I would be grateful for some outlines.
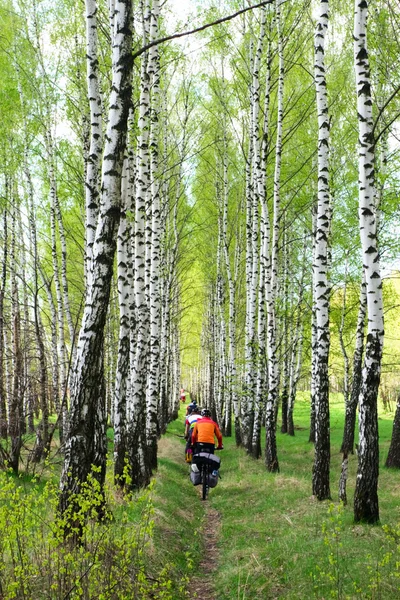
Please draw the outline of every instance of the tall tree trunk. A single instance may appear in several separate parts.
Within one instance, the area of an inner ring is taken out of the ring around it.
[[[87,168],[85,182],[86,222],[85,232],[86,236],[85,270],[86,278],[86,286],[90,285],[91,272],[94,242],[99,210],[101,165],[101,156],[103,145],[102,116],[102,100],[100,90],[98,54],[97,8],[97,0],[86,0],[86,53],[87,75],[87,84],[90,113],[90,145],[87,160]]]
[[[317,335],[315,382],[315,452],[313,472],[313,494],[320,500],[330,499],[330,483],[329,479],[330,459],[329,383],[328,367],[330,342],[329,319],[330,288],[328,278],[328,247],[331,216],[330,203],[329,174],[329,122],[324,57],[325,36],[328,26],[328,18],[329,6],[328,0],[320,0],[319,13],[315,34],[315,77],[318,119],[318,205],[317,216],[315,270],[314,293],[316,305]]]
[[[349,396],[349,370],[350,372],[349,359],[344,340],[345,319],[347,298],[347,288],[348,266],[348,255],[346,252],[345,266],[344,279],[342,305],[342,310],[341,319],[339,327],[339,340],[343,358],[344,365],[343,388],[344,403],[346,407],[348,402]]]
[[[5,328],[4,303],[6,287],[7,277],[8,249],[7,210],[3,209],[3,239],[2,262],[0,289],[0,438],[7,438],[8,429],[7,422],[6,386],[4,385],[5,375],[4,369],[5,357],[5,350],[4,345],[5,339],[4,332]]]
[[[236,350],[236,336],[235,309],[235,287],[233,279],[229,251],[227,235],[228,221],[228,175],[227,152],[226,125],[225,123],[224,132],[223,176],[223,189],[222,193],[223,203],[222,226],[222,241],[225,263],[225,267],[227,278],[229,297],[228,335],[229,341],[228,374],[228,390],[227,403],[225,412],[224,433],[225,436],[231,436],[232,418],[232,407],[234,413],[235,421],[235,425],[240,431],[240,423],[238,406],[237,383]]]
[[[128,114],[131,98],[132,58],[132,4],[130,0],[115,0],[115,37],[112,52],[112,85],[110,98],[106,140],[103,159],[101,205],[93,252],[91,284],[87,290],[85,306],[75,361],[71,394],[70,426],[66,443],[64,467],[61,478],[60,510],[64,512],[70,503],[71,495],[79,490],[82,482],[86,481],[93,465],[99,468],[95,475],[103,485],[105,474],[106,442],[106,425],[104,399],[103,347],[106,318],[109,301],[114,259],[116,247],[116,236],[120,213],[121,176],[126,140]]]
[[[18,474],[20,455],[22,444],[23,400],[23,392],[21,384],[23,363],[21,341],[19,294],[16,275],[17,269],[16,226],[16,208],[13,206],[11,221],[11,244],[10,255],[11,277],[11,301],[13,357],[12,366],[12,388],[9,407],[9,434],[11,442],[11,447],[9,457],[9,465],[15,474]]]
[[[160,333],[160,275],[161,245],[160,234],[160,181],[158,147],[159,143],[159,116],[161,103],[160,98],[160,63],[158,46],[153,46],[149,51],[148,73],[150,77],[151,93],[150,134],[149,148],[150,152],[150,175],[151,209],[149,217],[149,229],[151,233],[151,245],[149,289],[149,318],[150,322],[148,383],[146,391],[146,409],[147,413],[146,424],[146,441],[149,464],[151,469],[157,469],[158,404],[159,398],[160,345],[159,341]],[[156,40],[159,36],[159,23],[160,11],[159,0],[153,0],[152,5],[150,25],[150,41]]]
[[[140,88],[139,114],[138,125],[139,132],[137,145],[136,192],[136,201],[134,230],[135,290],[135,298],[137,329],[137,336],[135,341],[131,340],[131,383],[132,397],[131,401],[129,431],[129,452],[130,474],[133,489],[149,484],[151,467],[148,460],[146,437],[146,389],[148,368],[149,350],[148,346],[150,330],[148,300],[147,295],[148,271],[146,251],[146,212],[150,190],[149,130],[150,104],[150,80],[147,68],[148,55],[144,54],[142,58]],[[150,10],[148,0],[142,7],[143,35],[143,44],[147,43],[149,34]]]
[[[119,305],[119,339],[117,364],[115,376],[113,422],[114,430],[114,475],[116,484],[125,486],[124,472],[127,455],[126,422],[127,385],[129,374],[131,311],[131,288],[133,275],[132,270],[132,257],[130,249],[130,238],[131,230],[129,221],[126,212],[132,209],[130,182],[130,172],[127,158],[125,158],[122,185],[122,206],[118,233],[117,248],[118,289]]]
[[[287,431],[288,435],[294,436],[294,419],[293,415],[297,389],[297,385],[300,378],[302,361],[303,332],[304,328],[303,302],[305,281],[306,267],[307,263],[306,259],[308,242],[306,233],[304,236],[304,242],[302,256],[302,268],[298,291],[297,313],[291,352],[290,367],[290,378],[289,393],[287,415]]]
[[[256,290],[257,330],[254,336],[254,341],[256,345],[255,354],[256,384],[254,402],[254,415],[251,445],[249,451],[254,458],[258,459],[261,455],[261,427],[265,412],[265,404],[267,393],[267,374],[266,345],[265,276],[269,239],[269,225],[266,207],[265,171],[266,165],[263,161],[263,142],[265,130],[268,125],[268,105],[266,99],[264,105],[267,110],[264,120],[263,127],[260,127],[260,83],[259,79],[262,54],[264,46],[266,27],[266,8],[264,7],[261,14],[260,33],[254,63],[252,87],[253,164],[252,169],[252,186],[254,207],[253,216],[253,284]],[[269,89],[267,85],[266,98],[269,94]],[[269,69],[269,56],[267,63]]]
[[[315,408],[316,392],[316,373],[317,351],[317,329],[316,306],[316,300],[314,292],[316,285],[316,268],[314,267],[316,259],[317,241],[317,208],[316,204],[313,204],[312,211],[312,266],[312,300],[311,323],[311,372],[310,395],[310,422],[309,443],[315,443],[315,418],[316,412]]]
[[[380,379],[384,332],[382,287],[376,225],[375,182],[374,170],[375,158],[375,147],[369,62],[366,40],[367,36],[367,26],[368,4],[366,0],[356,0],[355,5],[354,36],[354,53],[357,93],[357,107],[359,126],[359,214],[362,257],[366,280],[368,323],[368,327],[359,406],[359,438],[358,467],[354,503],[354,520],[374,523],[379,520],[378,488],[379,460],[377,402]]]
[[[281,0],[276,0],[276,18],[278,41],[279,71],[278,82],[278,108],[275,155],[274,188],[273,215],[272,238],[270,258],[267,262],[266,269],[267,328],[268,364],[268,393],[266,411],[266,421],[265,425],[266,435],[265,459],[267,470],[271,472],[279,471],[276,441],[276,411],[279,394],[279,368],[278,359],[276,309],[275,305],[277,294],[280,223],[281,219],[280,210],[280,196],[282,149],[283,117],[284,87],[284,58],[282,24]]]
[[[348,454],[354,452],[354,441],[357,407],[360,394],[362,375],[362,363],[364,347],[364,333],[367,304],[365,273],[363,269],[362,281],[360,291],[359,308],[357,320],[355,348],[353,358],[353,369],[351,391],[346,405],[344,431],[341,448],[341,452]]]
[[[258,198],[255,194],[254,185],[254,154],[256,150],[257,124],[254,117],[258,114],[259,94],[259,83],[258,76],[260,56],[260,41],[254,58],[253,53],[254,41],[251,37],[249,50],[250,60],[250,71],[252,75],[252,80],[250,86],[250,124],[248,153],[246,163],[246,262],[245,266],[246,272],[246,311],[245,334],[245,362],[244,391],[241,401],[241,436],[243,445],[247,451],[251,451],[254,416],[254,407],[256,388],[255,368],[256,364],[256,343],[255,334],[256,316],[257,282],[255,274],[258,259],[257,246],[258,223],[256,219],[258,212]]]
[[[281,407],[281,416],[282,414],[281,429],[281,433],[287,433],[288,429],[288,407],[290,383],[291,351],[290,350],[291,344],[289,341],[289,311],[288,309],[292,294],[289,291],[289,250],[287,242],[287,236],[285,231],[284,238],[284,252],[283,275],[283,298],[282,300],[284,309],[283,314],[283,350],[282,354],[283,366],[282,380]]]

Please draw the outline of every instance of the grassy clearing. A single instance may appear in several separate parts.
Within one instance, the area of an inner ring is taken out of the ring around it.
[[[331,492],[334,503],[316,501],[311,494],[311,477],[313,458],[313,446],[308,443],[309,404],[307,395],[300,396],[295,410],[296,434],[294,438],[278,433],[277,439],[281,473],[277,474],[266,473],[263,460],[255,461],[246,456],[244,451],[235,447],[233,439],[224,439],[225,450],[222,454],[222,480],[216,489],[211,491],[209,502],[220,514],[222,522],[219,556],[220,565],[214,576],[216,595],[220,600],[263,600],[277,598],[297,599],[312,598],[400,598],[399,568],[395,563],[400,560],[397,533],[390,539],[382,526],[354,525],[352,507],[357,463],[356,456],[350,458],[348,489],[348,507],[341,508],[336,500],[341,462],[340,447],[344,418],[343,401],[341,395],[332,395],[331,404],[332,465],[331,470]],[[400,473],[383,468],[389,445],[393,415],[380,415],[381,454],[380,497],[381,524],[394,529],[400,521],[399,493],[400,489]],[[191,506],[191,513],[201,503],[190,490],[190,483],[186,503]],[[168,436],[178,440],[173,434],[182,433],[182,424],[178,421],[170,425]],[[184,463],[181,484],[185,490],[188,486]],[[183,459],[183,443],[179,445]]]

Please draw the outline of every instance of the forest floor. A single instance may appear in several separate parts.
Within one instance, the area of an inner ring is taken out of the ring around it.
[[[225,449],[221,455],[221,479],[217,487],[211,490],[207,502],[202,501],[198,490],[190,483],[188,465],[184,463],[183,406],[179,419],[169,425],[167,433],[160,441],[160,466],[156,476],[155,503],[157,516],[155,530],[162,548],[168,548],[172,556],[185,555],[187,564],[179,567],[186,576],[186,597],[202,600],[273,600],[278,599],[303,600],[307,598],[325,599],[390,600],[400,597],[400,504],[400,473],[383,467],[390,441],[393,414],[380,414],[380,477],[379,492],[381,524],[374,527],[354,523],[352,506],[358,457],[351,455],[347,491],[348,505],[344,506],[337,501],[341,461],[340,447],[344,415],[342,395],[331,395],[331,488],[332,502],[318,502],[312,495],[311,489],[314,448],[308,441],[309,402],[307,394],[300,394],[295,411],[296,435],[292,438],[277,431],[277,439],[280,474],[267,473],[263,459],[256,461],[235,445],[234,438],[223,439]]]

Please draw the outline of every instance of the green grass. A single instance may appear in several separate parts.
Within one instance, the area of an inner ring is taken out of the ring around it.
[[[190,577],[201,574],[200,563],[204,561],[205,555],[201,532],[207,526],[206,509],[208,505],[219,512],[221,525],[217,560],[218,566],[212,575],[216,598],[220,600],[319,599],[400,599],[400,508],[399,504],[400,472],[383,468],[390,441],[393,415],[380,415],[381,468],[379,490],[381,524],[376,526],[354,524],[352,505],[357,465],[357,456],[350,457],[348,488],[348,506],[341,509],[337,501],[337,492],[341,462],[340,447],[343,429],[344,411],[342,395],[331,395],[331,490],[333,502],[319,502],[312,497],[311,482],[314,448],[309,442],[309,396],[305,393],[299,395],[295,409],[296,436],[292,437],[277,433],[280,474],[271,474],[266,471],[263,457],[256,462],[235,446],[234,438],[224,439],[225,450],[220,454],[222,461],[221,480],[216,488],[211,490],[207,503],[201,502],[198,490],[190,483],[188,466],[184,461],[183,421],[186,406],[182,404],[179,419],[169,425],[167,433],[159,442],[159,466],[150,491],[154,529],[145,532],[146,545],[145,573],[156,585],[159,577],[169,586],[168,599],[177,600],[190,597]],[[114,521],[108,525],[116,532],[125,517],[130,528],[141,527],[148,504],[138,493],[128,502],[113,486],[113,469],[110,463],[107,476]],[[11,477],[27,494],[34,493],[40,499],[46,481],[58,479],[60,465],[57,459],[52,469],[43,468],[35,479],[22,473],[18,478]],[[384,527],[395,530],[395,534],[390,537]],[[52,517],[50,513],[42,518],[50,523]],[[152,594],[137,597],[148,600]],[[7,523],[0,520],[0,525],[7,529]]]
[[[349,457],[348,504],[339,515],[330,512],[331,502],[319,502],[312,497],[311,478],[313,459],[313,446],[308,443],[309,403],[307,394],[300,394],[295,411],[296,436],[292,437],[277,433],[280,474],[271,474],[266,471],[263,458],[257,461],[250,459],[243,450],[235,447],[233,438],[224,440],[220,483],[210,494],[209,503],[220,513],[222,522],[218,569],[213,575],[217,597],[221,600],[262,600],[277,598],[297,599],[314,598],[400,598],[399,580],[394,573],[396,557],[400,560],[395,541],[390,543],[382,527],[354,524],[352,506],[358,457]],[[394,528],[400,521],[399,491],[400,487],[400,473],[383,468],[390,440],[393,415],[380,415],[380,431],[381,463],[379,492],[381,523]],[[340,447],[344,420],[343,400],[341,395],[331,394],[331,492],[333,501],[338,507],[337,494],[341,463]],[[171,443],[180,447],[182,465],[174,466],[162,461],[160,470],[171,469],[170,476],[181,478],[176,488],[169,481],[168,488],[175,498],[181,498],[179,488],[185,489],[186,501],[192,515],[202,506],[196,494],[190,491],[183,459],[183,443],[175,435],[183,430],[182,422],[178,421],[170,425],[168,435]],[[171,498],[168,510],[176,511],[177,505]],[[388,550],[387,565],[378,565]]]

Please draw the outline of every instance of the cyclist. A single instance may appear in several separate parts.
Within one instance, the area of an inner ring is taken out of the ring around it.
[[[194,399],[187,405],[186,410],[186,417],[192,413],[193,409],[198,409],[197,403],[195,399]]]
[[[194,447],[194,454],[195,454],[201,451],[207,452],[213,454],[215,449],[214,440],[216,436],[218,443],[218,449],[223,449],[223,444],[222,435],[216,422],[211,419],[211,411],[205,407],[201,412],[201,418],[195,423],[192,434],[192,444]]]
[[[187,441],[185,451],[185,456],[186,462],[192,462],[192,455],[193,453],[191,437],[195,423],[200,419],[200,410],[196,405],[190,409],[185,421],[185,434],[184,436]]]

